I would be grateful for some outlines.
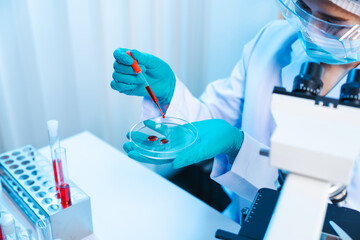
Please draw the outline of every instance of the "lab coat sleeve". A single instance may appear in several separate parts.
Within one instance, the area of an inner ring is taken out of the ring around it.
[[[226,156],[221,156],[215,159],[213,169],[211,173],[211,178],[220,184],[230,189],[240,196],[252,202],[259,188],[266,188],[275,189],[275,185],[278,175],[278,169],[270,166],[269,162],[269,158],[261,155],[259,153],[262,148],[268,149],[268,147],[260,143],[247,134],[245,132],[244,136],[244,140],[241,148],[232,165],[228,163]]]

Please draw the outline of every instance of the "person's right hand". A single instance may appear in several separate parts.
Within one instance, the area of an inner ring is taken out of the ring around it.
[[[148,82],[154,93],[161,105],[169,104],[173,95],[176,80],[175,75],[169,65],[162,60],[152,55],[140,52],[136,50],[131,50],[131,55],[138,63],[144,76]],[[134,60],[125,52],[130,49],[119,48],[114,51],[115,62],[113,66],[114,68],[113,79],[111,83],[111,88],[127,95],[144,96],[149,96],[145,88],[146,84],[134,71],[131,66]]]

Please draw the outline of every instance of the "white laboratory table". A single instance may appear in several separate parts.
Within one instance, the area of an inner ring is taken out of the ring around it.
[[[164,178],[148,169],[139,163],[129,158],[124,154],[89,132],[83,132],[60,142],[67,150],[69,177],[91,197],[92,215],[94,230],[94,234],[86,238],[87,240],[94,239],[144,239],[189,240],[214,239],[215,232],[219,228],[233,232],[239,232],[240,226],[203,202],[188,193]],[[17,211],[2,192],[2,200],[11,211]],[[45,157],[49,158],[50,152],[48,146],[39,150]],[[26,220],[16,213],[15,217],[22,221]],[[28,223],[23,224],[28,227]]]

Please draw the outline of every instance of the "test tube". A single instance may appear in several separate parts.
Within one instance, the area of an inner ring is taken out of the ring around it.
[[[0,219],[0,223],[3,235],[3,239],[10,240],[16,240],[18,239],[16,233],[15,219],[14,218],[12,215],[12,214],[5,212],[1,212],[0,214],[1,218]]]
[[[54,177],[57,194],[57,198],[60,198],[60,190],[59,186],[60,178],[59,173],[60,173],[58,168],[57,167],[57,162],[55,156],[55,149],[60,147],[60,141],[58,131],[58,121],[56,120],[51,120],[47,122],[48,130],[49,142],[51,154],[52,163],[53,167]]]
[[[62,147],[55,149],[55,155],[57,162],[57,167],[60,173],[61,170],[61,172],[60,185],[60,193],[61,203],[64,209],[70,206],[71,206],[71,198],[69,181],[67,169],[67,164],[66,149]]]
[[[38,237],[38,240],[53,240],[53,238],[51,226],[50,221],[46,218],[42,219],[39,219],[37,220],[35,226],[36,224],[36,229]]]

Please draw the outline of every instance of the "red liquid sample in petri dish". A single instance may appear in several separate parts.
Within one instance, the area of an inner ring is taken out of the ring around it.
[[[150,141],[155,141],[159,138],[156,136],[152,135],[147,138],[149,142]]]
[[[168,140],[164,138],[165,139],[161,139],[160,142],[163,144],[165,144],[169,142]]]

